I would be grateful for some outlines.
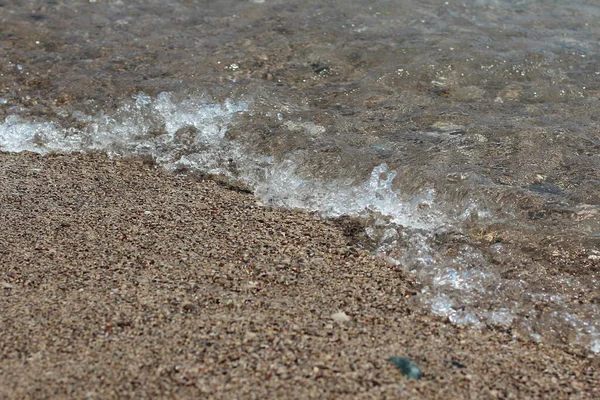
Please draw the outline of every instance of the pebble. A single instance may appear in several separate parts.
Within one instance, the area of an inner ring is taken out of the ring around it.
[[[351,318],[344,312],[342,311],[336,313],[331,316],[334,321],[339,322],[341,323],[350,321]]]
[[[422,375],[422,371],[416,364],[406,357],[392,356],[387,360],[394,364],[400,371],[403,375],[409,378],[414,379],[421,379]]]

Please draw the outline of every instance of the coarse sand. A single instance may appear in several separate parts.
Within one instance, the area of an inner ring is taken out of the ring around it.
[[[475,399],[499,398],[600,399],[599,357],[578,348],[534,343],[506,332],[459,328],[410,304],[419,286],[399,268],[353,245],[338,221],[323,220],[309,213],[260,207],[252,194],[230,188],[211,179],[167,172],[141,160],[110,159],[101,154],[41,156],[29,153],[0,155],[0,399],[40,398],[69,399],[99,398],[263,399],[352,398]],[[407,357],[422,369],[422,380],[407,379],[387,359],[393,356]]]

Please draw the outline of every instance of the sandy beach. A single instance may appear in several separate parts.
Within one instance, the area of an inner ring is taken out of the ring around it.
[[[0,311],[0,399],[46,398],[174,398],[271,399],[282,398],[456,398],[497,398],[600,399],[600,359],[581,349],[538,344],[498,331],[459,328],[411,306],[410,299],[420,288],[399,268],[351,244],[351,222],[327,221],[309,213],[260,207],[251,193],[227,187],[211,179],[169,173],[143,161],[112,159],[100,154],[42,156],[30,153],[0,154]],[[422,380],[407,379],[387,359],[392,356],[408,357],[422,369]]]

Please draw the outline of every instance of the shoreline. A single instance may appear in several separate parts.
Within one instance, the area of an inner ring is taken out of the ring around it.
[[[304,212],[259,207],[252,194],[224,187],[216,181],[171,174],[137,160],[109,159],[103,154],[48,155],[0,153],[2,216],[6,228],[0,232],[0,316],[3,329],[0,346],[0,397],[13,398],[199,397],[224,398],[373,398],[406,396],[416,398],[456,397],[501,398],[600,398],[600,359],[578,348],[519,341],[504,332],[455,327],[424,311],[409,307],[415,283],[399,268],[352,245],[339,224]],[[408,380],[386,360],[393,356],[409,357],[424,371],[422,380]],[[331,316],[344,311],[350,321],[339,321]]]

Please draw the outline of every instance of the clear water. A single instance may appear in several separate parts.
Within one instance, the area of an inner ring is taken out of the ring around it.
[[[466,2],[414,1],[291,2],[266,0],[202,5],[184,1],[47,2],[43,7],[23,1],[0,7],[0,122],[0,149],[4,151],[66,152],[100,150],[114,156],[147,156],[169,169],[190,169],[218,175],[249,185],[263,204],[319,211],[325,217],[349,215],[362,218],[369,243],[383,256],[416,275],[424,287],[414,302],[455,323],[480,327],[488,325],[537,340],[573,343],[600,353],[600,84],[600,7],[591,1],[577,0],[565,5],[556,1],[475,0]]]

